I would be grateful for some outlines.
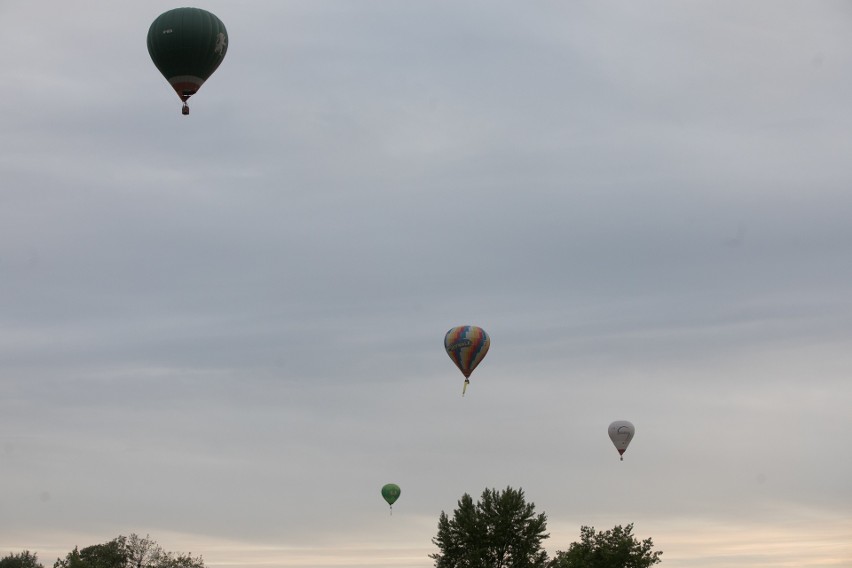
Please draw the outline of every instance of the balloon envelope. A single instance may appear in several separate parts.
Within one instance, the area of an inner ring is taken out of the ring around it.
[[[614,444],[620,455],[623,455],[630,443],[635,433],[635,428],[631,422],[623,420],[611,422],[608,428],[608,434],[613,444]]]
[[[386,502],[390,505],[393,505],[399,497],[401,493],[400,487],[398,485],[390,483],[383,486],[381,490],[381,493]]]
[[[481,327],[469,326],[458,326],[451,329],[445,335],[444,344],[446,352],[467,379],[473,371],[486,355],[490,346],[490,337]]]
[[[228,36],[224,24],[214,14],[198,8],[177,8],[166,12],[157,17],[149,28],[147,39],[148,51],[155,65],[184,102],[192,96],[220,65],[228,49]]]

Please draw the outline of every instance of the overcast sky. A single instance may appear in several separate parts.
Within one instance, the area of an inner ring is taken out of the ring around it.
[[[852,4],[839,1],[487,2],[483,1],[212,1],[197,5],[221,17],[231,38],[226,60],[180,115],[180,101],[150,60],[145,41],[150,22],[176,4],[159,2],[0,0],[0,412],[0,553],[34,550],[47,566],[71,550],[132,533],[148,534],[169,550],[202,554],[208,566],[429,568],[439,513],[488,488],[520,487],[548,518],[550,554],[578,539],[581,524],[604,529],[633,522],[639,538],[651,537],[668,567],[852,566],[852,411]],[[442,349],[445,331],[465,323],[487,330],[492,346],[462,399],[462,376]],[[633,421],[637,434],[621,463],[606,428],[618,418]],[[391,517],[379,489],[390,481],[403,488]]]

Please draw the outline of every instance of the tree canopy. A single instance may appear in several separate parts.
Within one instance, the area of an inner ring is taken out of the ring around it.
[[[43,566],[37,559],[37,554],[26,550],[18,554],[12,553],[1,559],[0,560],[0,568],[43,568]]]
[[[553,560],[549,563],[548,568],[648,568],[660,562],[661,551],[652,551],[653,543],[651,537],[640,542],[633,534],[633,523],[623,526],[617,525],[611,530],[595,532],[594,527],[581,526],[581,540],[570,545],[568,550],[557,552]]]
[[[130,537],[120,536],[106,543],[90,546],[79,550],[75,547],[64,559],[58,559],[54,564],[54,568],[204,568],[202,556],[194,557],[189,554],[167,552],[154,541],[147,536],[143,538],[131,533]]]
[[[547,560],[546,552],[542,549],[542,541],[550,536],[546,532],[546,517],[544,513],[536,514],[534,504],[526,502],[523,490],[508,487],[503,491],[486,489],[476,504],[468,494],[463,494],[451,519],[443,510],[440,516],[437,535],[432,540],[439,549],[438,553],[430,554],[430,558],[434,559],[436,568],[545,568]]]

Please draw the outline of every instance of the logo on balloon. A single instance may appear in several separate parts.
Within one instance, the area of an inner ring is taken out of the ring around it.
[[[224,33],[219,33],[217,37],[216,44],[215,43],[214,53],[221,55],[219,56],[224,56],[224,52],[226,45],[226,39]]]
[[[447,350],[455,350],[470,347],[472,344],[471,340],[466,338],[455,341],[447,347]]]

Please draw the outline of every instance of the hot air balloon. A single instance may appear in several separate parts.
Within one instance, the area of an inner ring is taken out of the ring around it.
[[[469,382],[469,377],[488,352],[490,345],[490,339],[488,335],[482,328],[475,326],[457,326],[447,332],[444,339],[444,346],[449,356],[465,376],[465,382],[463,388],[463,397]]]
[[[622,420],[611,422],[608,428],[608,433],[610,438],[621,456],[621,461],[623,461],[623,455],[635,434],[635,428],[631,422]]]
[[[401,493],[400,487],[398,485],[391,483],[382,486],[381,493],[385,501],[389,504],[392,515],[392,506],[396,501],[399,497]]]
[[[228,36],[224,25],[214,14],[198,8],[177,8],[165,12],[156,18],[149,28],[147,39],[148,51],[155,65],[174,89],[183,102],[182,114],[189,115],[188,99],[199,90],[202,85],[220,65],[228,49]]]

